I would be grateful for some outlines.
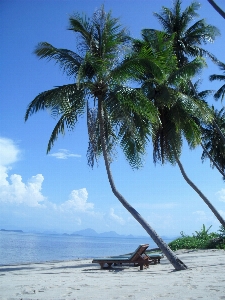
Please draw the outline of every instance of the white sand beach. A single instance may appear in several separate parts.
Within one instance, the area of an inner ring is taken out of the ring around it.
[[[127,266],[114,266],[113,268],[101,270],[99,264],[92,264],[92,260],[81,260],[75,261],[27,264],[10,266],[4,266],[0,267],[0,299],[21,299],[25,300],[32,299],[50,299],[54,300],[65,299],[81,300],[92,299],[137,299],[141,300],[164,299],[169,300],[186,299],[225,299],[225,251],[221,250],[181,250],[176,252],[179,258],[189,267],[188,270],[176,272],[173,267],[166,258],[161,259],[161,264],[153,265],[141,271],[139,267]]]

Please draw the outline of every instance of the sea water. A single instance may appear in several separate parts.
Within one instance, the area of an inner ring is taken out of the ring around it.
[[[114,238],[100,237],[90,237],[66,235],[54,234],[55,235],[17,232],[4,232],[0,231],[0,265],[8,265],[28,263],[37,263],[49,261],[64,261],[68,260],[92,258],[124,254],[132,252],[139,246],[137,245],[148,243],[150,248],[154,248],[158,246],[148,237],[138,238],[124,238],[118,237]],[[167,243],[172,240],[163,240]]]

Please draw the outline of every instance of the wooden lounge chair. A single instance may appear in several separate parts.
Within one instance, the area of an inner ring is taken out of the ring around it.
[[[149,260],[153,261],[154,264],[160,263],[160,259],[161,259],[165,256],[163,254],[159,253],[155,253],[149,254],[150,253],[146,254],[149,258]]]
[[[154,253],[144,252],[142,255],[143,258],[148,259],[150,263],[154,263],[155,264],[160,263],[160,260],[165,256],[161,253]],[[112,256],[109,258],[116,258],[114,257],[124,258],[131,257],[129,256],[133,253],[128,253],[130,254],[126,254],[117,256]]]
[[[147,248],[148,248],[149,244],[142,244],[129,256],[117,256],[111,257],[99,258],[93,259],[92,263],[96,263],[100,264],[102,270],[104,266],[104,264],[108,264],[109,267],[111,267],[113,263],[114,264],[133,263],[135,264],[133,265],[138,265],[140,266],[140,270],[143,270],[143,265],[148,266],[150,262],[147,255],[143,255]]]

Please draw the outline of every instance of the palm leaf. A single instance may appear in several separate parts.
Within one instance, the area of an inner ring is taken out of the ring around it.
[[[76,75],[83,60],[84,59],[77,54],[70,50],[64,49],[58,49],[54,47],[50,44],[45,42],[40,42],[37,46],[34,52],[38,57],[42,58],[46,58],[49,60],[54,59],[68,76],[76,76]]]
[[[78,89],[76,84],[71,84],[67,85],[61,86],[51,90],[40,93],[29,105],[26,111],[25,118],[26,122],[30,116],[40,110],[44,110],[46,109],[51,111],[52,115],[57,117],[58,114],[61,114],[61,111],[66,111],[66,107],[69,110],[72,106],[77,105],[77,111],[83,106],[84,90]]]

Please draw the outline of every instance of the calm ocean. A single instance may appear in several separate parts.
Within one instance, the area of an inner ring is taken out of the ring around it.
[[[116,238],[94,237],[73,236],[63,235],[36,234],[32,233],[6,232],[0,232],[0,265],[8,265],[26,263],[34,263],[50,261],[63,261],[68,260],[90,258],[123,254],[133,252],[138,246],[140,244],[149,243],[149,248],[155,248],[156,244],[149,238]],[[168,243],[172,240],[163,240]]]

